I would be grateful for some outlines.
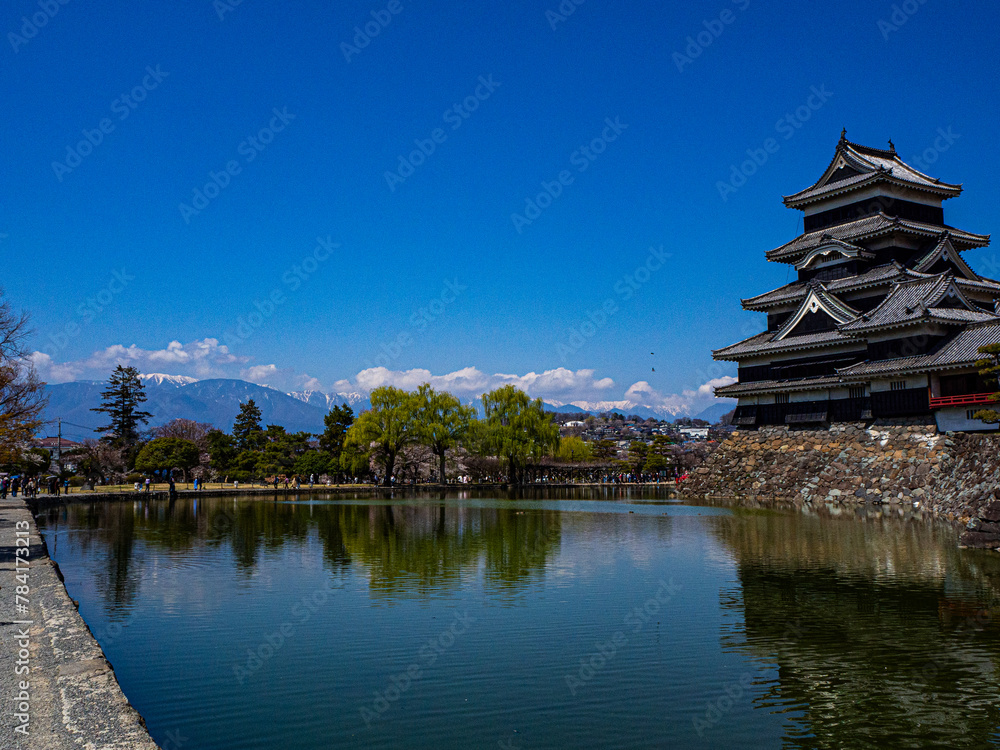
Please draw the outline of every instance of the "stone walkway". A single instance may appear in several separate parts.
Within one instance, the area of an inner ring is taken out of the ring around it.
[[[0,749],[60,750],[64,748],[86,748],[90,750],[157,750],[137,712],[128,702],[100,648],[68,596],[53,562],[49,559],[33,519],[21,497],[0,500],[0,707]],[[16,565],[18,539],[28,539],[27,555],[19,555],[29,566]],[[17,600],[18,586],[28,586],[24,599]],[[15,715],[27,713],[27,726]],[[27,571],[26,584],[16,578]],[[28,531],[28,536],[18,536],[18,531]],[[28,682],[22,692],[21,681]],[[27,667],[30,673],[19,674]]]

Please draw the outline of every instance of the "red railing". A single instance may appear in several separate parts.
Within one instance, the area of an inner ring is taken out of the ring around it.
[[[990,393],[981,393],[977,394],[969,394],[946,397],[930,397],[930,408],[935,409],[954,406],[976,405],[990,403],[992,394]]]

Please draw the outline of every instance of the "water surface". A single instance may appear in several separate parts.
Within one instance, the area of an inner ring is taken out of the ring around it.
[[[1000,555],[956,549],[956,530],[918,517],[851,509],[777,512],[679,504],[656,492],[609,490],[539,494],[515,499],[458,494],[394,499],[281,496],[56,506],[43,509],[38,524],[83,616],[112,662],[123,689],[164,748],[653,748],[1000,747],[1000,629],[997,625]]]

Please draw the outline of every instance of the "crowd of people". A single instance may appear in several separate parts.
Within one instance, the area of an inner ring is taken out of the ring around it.
[[[12,497],[17,497],[20,491],[24,497],[36,497],[40,491],[46,491],[51,495],[59,495],[61,486],[65,493],[68,493],[69,483],[67,479],[60,482],[59,477],[51,476],[47,478],[37,477],[23,477],[19,475],[10,476],[7,475],[0,477],[0,499],[6,499],[9,492]]]

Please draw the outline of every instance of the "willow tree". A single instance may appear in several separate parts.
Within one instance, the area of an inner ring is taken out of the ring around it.
[[[483,395],[485,418],[479,425],[479,441],[481,450],[499,459],[506,465],[508,480],[512,485],[525,483],[525,472],[529,464],[556,450],[559,444],[559,428],[545,412],[541,399],[531,400],[527,394],[512,385],[506,385]]]
[[[371,409],[362,413],[348,430],[344,450],[354,449],[365,453],[374,458],[381,468],[384,484],[390,484],[397,457],[403,449],[419,441],[419,433],[416,415],[419,405],[415,395],[391,386],[383,386],[372,391],[370,395]]]
[[[423,384],[414,395],[416,402],[416,410],[417,430],[420,442],[429,448],[439,461],[441,483],[446,483],[446,456],[448,451],[458,446],[469,435],[470,427],[475,417],[475,410],[471,407],[463,406],[455,396],[446,392],[437,392],[427,384]]]
[[[40,381],[29,359],[25,341],[29,333],[27,313],[16,313],[3,298],[0,290],[0,465],[14,463],[20,460],[25,447],[42,423],[39,417],[45,403],[43,392],[44,383]]]
[[[976,362],[976,366],[980,368],[979,372],[987,381],[991,381],[1000,386],[1000,344],[990,344],[979,347],[978,353],[985,356]],[[976,412],[973,417],[989,424],[1000,422],[1000,413],[995,409],[984,409]],[[991,401],[1000,401],[1000,392],[992,394]]]

